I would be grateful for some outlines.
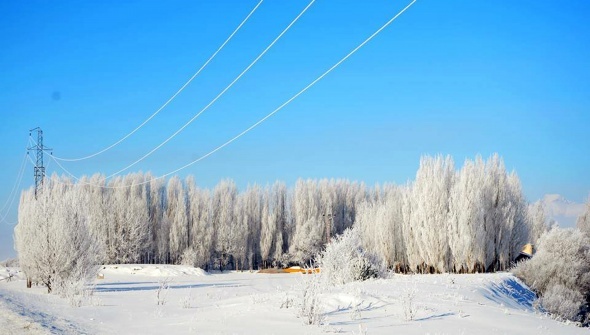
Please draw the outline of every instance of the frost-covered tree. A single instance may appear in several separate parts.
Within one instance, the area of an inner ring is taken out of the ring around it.
[[[94,240],[98,243],[100,253],[97,257],[101,263],[105,263],[109,261],[106,253],[108,242],[107,238],[108,234],[108,226],[107,222],[108,212],[111,210],[108,201],[107,189],[103,188],[106,186],[106,179],[104,175],[96,174],[89,178],[81,177],[78,183],[79,192],[82,208],[85,208],[87,212],[87,225]],[[99,187],[91,185],[98,185]]]
[[[377,202],[369,201],[365,202],[360,206],[356,215],[356,220],[355,229],[358,229],[365,248],[369,251],[374,254],[380,255],[386,267],[398,270],[404,268],[407,263],[404,237],[403,212],[403,192],[406,189],[392,185],[383,186],[385,195],[379,196]]]
[[[518,176],[507,172],[500,157],[495,155],[485,162],[478,156],[474,161],[467,160],[460,171],[455,171],[451,157],[423,157],[415,181],[401,186],[386,184],[368,188],[363,184],[340,179],[298,180],[293,189],[280,182],[262,188],[256,184],[240,192],[232,180],[223,180],[212,191],[199,188],[191,176],[182,182],[177,176],[166,181],[148,174],[134,173],[106,181],[104,176],[83,177],[75,186],[88,229],[103,251],[98,257],[104,262],[117,263],[145,262],[182,263],[209,268],[215,264],[223,268],[229,265],[240,268],[295,263],[302,265],[313,259],[326,245],[329,237],[336,237],[347,229],[358,226],[364,249],[380,256],[386,266],[397,271],[493,271],[507,268],[526,242],[540,234],[535,216],[527,212]],[[22,197],[23,216],[34,215],[29,198]]]
[[[159,263],[163,263],[167,261],[169,248],[169,223],[166,214],[166,182],[163,178],[155,179],[149,172],[146,176],[146,180],[149,180],[146,186],[148,195],[148,208],[149,224],[151,227],[152,234],[151,239],[152,250],[147,253],[148,262],[153,261]]]
[[[149,242],[151,233],[149,223],[147,196],[145,188],[142,184],[143,180],[142,174],[130,174],[123,177],[118,177],[107,184],[111,190],[108,198],[109,206],[107,214],[107,258],[110,263],[138,263],[150,246]]]
[[[432,157],[425,156],[421,158],[420,165],[412,189],[413,209],[410,224],[417,242],[419,254],[423,261],[425,267],[429,267],[438,272],[445,272],[449,270],[450,252],[447,235],[447,226],[449,219],[449,198],[455,175],[454,164],[450,156],[443,158],[442,156]]]
[[[529,232],[530,239],[530,243],[536,246],[539,239],[545,232],[547,232],[549,227],[545,213],[545,207],[543,201],[538,201],[528,206],[528,214],[530,225],[530,234]]]
[[[235,242],[238,237],[238,232],[235,228],[236,224],[234,208],[237,200],[237,188],[234,182],[226,179],[221,181],[214,189],[212,208],[212,221],[215,234],[214,245],[217,260],[222,271],[225,268],[235,250]]]
[[[453,258],[454,270],[458,272],[474,272],[479,264],[483,264],[485,255],[484,254],[486,240],[486,236],[484,228],[484,210],[483,212],[485,166],[481,157],[477,157],[474,161],[466,160],[456,179],[454,186],[451,192],[450,203],[449,232],[449,244],[451,253]]]
[[[524,198],[519,178],[515,172],[511,172],[508,177],[509,202],[506,206],[508,208],[508,215],[505,217],[508,222],[504,237],[500,242],[499,249],[503,251],[499,255],[499,270],[506,270],[512,267],[513,263],[525,244],[530,242],[530,235],[531,225],[527,213],[528,206]]]
[[[312,180],[298,180],[295,186],[293,200],[294,231],[292,237],[289,251],[294,262],[304,264],[320,251],[323,244],[325,244],[325,224],[323,218],[324,213],[321,212],[321,198],[318,191],[318,187],[316,182]]]
[[[98,262],[97,256],[100,255],[99,244],[92,237],[87,220],[88,215],[82,206],[83,200],[79,195],[80,188],[75,186],[67,179],[53,176],[48,179],[36,198],[33,189],[23,192],[19,212],[19,222],[15,229],[15,246],[18,253],[21,268],[30,279],[45,286],[48,291],[68,296],[81,294],[80,290],[88,280],[96,275]]]
[[[486,168],[484,188],[485,189],[483,206],[484,214],[485,248],[484,269],[489,270],[498,268],[498,246],[503,234],[505,221],[505,210],[504,205],[507,201],[506,182],[506,173],[504,163],[496,154],[486,161]]]
[[[262,260],[263,267],[265,268],[272,263],[272,258],[271,254],[273,250],[276,250],[278,241],[277,240],[278,221],[276,216],[275,209],[276,204],[272,203],[274,195],[268,186],[264,191],[262,204],[260,234],[259,243],[260,253]],[[282,245],[282,238],[280,242]]]
[[[181,180],[176,175],[168,181],[167,192],[167,205],[166,216],[170,225],[169,240],[169,246],[170,256],[173,263],[177,262],[184,251],[188,248],[190,237],[189,235],[187,211],[187,204],[185,190]]]
[[[229,236],[232,245],[231,252],[236,268],[243,269],[247,263],[251,269],[259,262],[261,232],[261,222],[264,220],[262,211],[263,209],[263,197],[261,189],[258,185],[248,186],[248,188],[245,193],[238,196],[235,212],[235,222],[233,226],[231,234]]]
[[[183,258],[183,264],[207,268],[213,249],[213,229],[211,221],[211,205],[210,192],[207,190],[199,189],[192,177],[188,177],[185,183],[187,188],[188,215],[189,229],[189,248],[185,251],[186,255]]]

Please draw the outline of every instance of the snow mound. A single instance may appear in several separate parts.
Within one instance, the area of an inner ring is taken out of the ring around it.
[[[133,275],[153,277],[168,277],[191,276],[203,276],[207,275],[207,272],[201,269],[188,266],[180,265],[145,264],[124,264],[120,265],[106,265],[102,266],[99,272],[104,275]]]
[[[509,276],[498,282],[491,282],[483,288],[480,291],[484,297],[499,304],[500,305],[516,309],[528,311],[534,311],[533,303],[537,298],[536,294],[529,289],[524,283],[514,276]]]

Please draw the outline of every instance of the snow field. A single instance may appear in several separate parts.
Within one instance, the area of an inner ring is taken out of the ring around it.
[[[551,320],[533,309],[534,296],[518,279],[507,273],[460,275],[394,275],[390,278],[351,283],[343,286],[321,289],[319,299],[325,323],[320,326],[308,326],[298,317],[304,281],[314,275],[290,274],[264,274],[244,272],[215,273],[206,275],[202,270],[183,266],[141,265],[108,266],[100,267],[105,279],[95,281],[94,293],[85,300],[82,308],[71,307],[66,300],[53,295],[48,295],[43,287],[26,288],[23,279],[0,283],[0,325],[12,324],[17,333],[43,334],[58,329],[60,333],[117,334],[312,334],[338,333],[359,334],[449,334],[466,333],[491,334],[586,334],[588,330]],[[23,330],[28,320],[33,320],[29,329]],[[163,304],[158,305],[158,290]]]
[[[126,274],[131,275],[158,277],[196,276],[204,276],[209,274],[207,272],[199,268],[195,268],[177,265],[153,265],[131,264],[122,264],[120,265],[103,265],[99,271],[99,273],[105,276],[113,275],[117,276]]]

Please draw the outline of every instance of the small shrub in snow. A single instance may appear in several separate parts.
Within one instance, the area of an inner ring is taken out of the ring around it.
[[[311,273],[309,274],[303,275],[303,285],[301,302],[299,312],[299,317],[303,318],[306,325],[321,325],[325,320],[325,316],[321,309],[321,300],[320,296],[322,289],[320,281],[320,275]]]
[[[361,308],[362,302],[360,302],[353,304],[350,313],[351,320],[357,320],[361,319],[362,315],[361,314]]]
[[[198,263],[199,258],[197,252],[192,246],[188,248],[182,253],[180,263],[183,265],[191,266],[195,267]]]
[[[54,284],[55,292],[59,294],[63,298],[67,299],[71,306],[80,307],[85,297],[85,281],[66,281],[56,280]]]
[[[415,286],[407,286],[402,293],[402,307],[405,321],[411,321],[415,319],[417,312],[417,307],[415,301],[416,294],[416,290]]]
[[[325,284],[330,285],[340,285],[355,281],[378,277],[383,273],[380,261],[374,256],[366,252],[362,246],[360,235],[357,229],[346,229],[343,234],[334,238],[331,243],[327,245],[325,250],[321,252],[318,258],[318,264],[321,269],[321,277]]]
[[[193,298],[192,293],[192,287],[189,291],[188,295],[185,296],[181,298],[181,307],[187,309],[192,307]]]
[[[170,286],[169,285],[169,278],[165,278],[159,281],[159,285],[157,291],[157,305],[165,305],[168,292]]]
[[[584,321],[587,316],[587,299],[590,294],[590,238],[578,230],[554,228],[540,237],[538,244],[538,251],[530,260],[520,263],[513,271],[516,276],[520,278],[540,296],[541,306],[547,311],[564,319],[579,322]]]
[[[292,297],[286,294],[283,297],[280,308],[282,309],[283,308],[287,309],[293,306],[294,300]]]
[[[359,324],[359,332],[357,333],[353,331],[353,335],[367,335],[367,329],[365,325],[361,324]]]

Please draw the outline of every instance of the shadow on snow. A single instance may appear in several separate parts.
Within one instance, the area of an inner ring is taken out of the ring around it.
[[[493,283],[482,291],[484,297],[499,304],[519,309],[525,308],[531,310],[533,309],[533,303],[537,298],[536,294],[518,280],[515,278],[508,278],[500,283]]]
[[[143,282],[141,283],[114,283],[98,284],[95,288],[95,292],[122,292],[143,291],[156,290],[160,289],[160,285],[141,286],[133,287],[102,287],[104,284],[105,286],[112,285],[123,285],[127,284],[131,285],[138,284],[152,284]],[[210,287],[217,287],[221,288],[232,287],[237,287],[242,286],[232,283],[225,284],[193,284],[177,285],[169,284],[168,288],[171,289],[201,288]]]

